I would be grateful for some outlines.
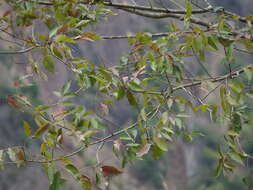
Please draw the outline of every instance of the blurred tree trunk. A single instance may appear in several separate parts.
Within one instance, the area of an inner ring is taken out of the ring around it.
[[[176,141],[174,145],[170,146],[173,147],[173,148],[168,155],[170,160],[170,166],[172,167],[169,167],[167,177],[166,176],[168,183],[168,190],[187,190],[187,170],[186,161],[183,143],[179,141]]]

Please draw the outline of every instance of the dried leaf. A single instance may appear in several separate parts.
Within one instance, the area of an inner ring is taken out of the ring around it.
[[[148,143],[144,145],[136,154],[137,157],[141,157],[148,153],[150,149],[151,145],[151,144]]]
[[[106,178],[106,176],[110,177],[110,176],[122,174],[122,171],[121,171],[116,168],[112,166],[105,165],[101,167],[103,174]]]
[[[13,95],[8,95],[6,99],[7,99],[7,103],[11,106],[17,109],[21,109],[22,108],[18,105],[17,104],[14,98],[13,99]]]

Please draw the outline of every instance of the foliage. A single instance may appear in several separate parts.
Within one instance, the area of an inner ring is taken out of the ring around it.
[[[227,11],[223,8],[213,7],[209,4],[207,8],[199,8],[189,0],[184,1],[185,10],[170,9],[162,7],[144,6],[90,0],[86,1],[68,0],[55,1],[21,0],[17,1],[5,0],[1,6],[8,6],[8,10],[1,16],[1,33],[14,40],[15,50],[5,50],[0,53],[6,55],[26,54],[28,61],[26,67],[30,70],[27,76],[38,76],[44,80],[48,80],[47,73],[56,73],[58,64],[67,68],[75,76],[55,93],[57,102],[47,105],[40,105],[33,103],[24,94],[10,94],[6,97],[7,103],[15,109],[31,112],[38,127],[34,130],[27,121],[23,121],[24,133],[32,140],[41,139],[40,156],[34,156],[23,146],[9,147],[0,151],[0,163],[2,167],[6,163],[16,163],[18,167],[32,162],[40,164],[44,167],[50,184],[49,190],[58,190],[65,181],[59,168],[63,167],[84,189],[90,189],[94,186],[98,187],[102,177],[106,180],[122,173],[121,169],[107,165],[103,165],[97,158],[97,163],[93,166],[95,179],[83,173],[71,159],[76,155],[95,145],[99,145],[98,152],[107,143],[113,140],[112,152],[119,158],[122,168],[149,153],[156,160],[169,149],[169,145],[178,138],[182,138],[190,142],[197,136],[204,135],[198,131],[192,131],[187,125],[187,120],[197,114],[202,114],[208,117],[216,124],[226,126],[224,133],[224,141],[217,150],[217,167],[214,176],[229,175],[236,169],[245,166],[252,156],[245,151],[241,145],[241,132],[253,123],[250,114],[251,104],[253,96],[251,87],[253,68],[251,63],[237,64],[238,51],[252,54],[253,16],[243,17]],[[114,16],[117,9],[145,17],[156,18],[173,18],[184,23],[170,22],[165,33],[138,33],[133,35],[119,36],[103,36],[90,31],[89,27],[104,22],[107,17]],[[113,40],[115,39],[127,39],[131,50],[122,57],[118,64],[111,66],[93,63],[86,58],[74,56],[72,45],[80,43],[95,43],[102,40]],[[136,120],[132,125],[118,127],[113,133],[108,129],[110,124],[106,119],[110,112],[110,107],[121,101],[127,101],[133,111],[137,113]],[[99,100],[100,110],[87,110],[85,106],[75,103],[75,98],[90,91],[94,91],[99,94]],[[224,52],[222,63],[211,63],[226,68],[218,73],[212,73],[207,56],[212,53],[222,54]],[[66,136],[75,139],[80,147],[68,154],[60,151]],[[250,187],[249,175],[242,179]],[[15,34],[13,26],[22,31],[20,35]],[[61,107],[61,111],[54,111],[56,107]],[[34,32],[35,27],[39,27],[39,32]],[[209,16],[205,20],[197,17]],[[7,154],[11,162],[6,161]]]

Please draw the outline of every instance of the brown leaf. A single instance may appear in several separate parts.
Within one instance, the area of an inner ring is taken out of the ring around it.
[[[144,145],[136,154],[137,157],[141,157],[149,152],[151,146],[152,145],[148,143]]]
[[[11,14],[14,10],[15,9],[12,9],[5,11],[3,15],[3,17],[5,17]]]
[[[105,165],[101,167],[103,174],[106,178],[106,176],[109,177],[115,175],[123,174],[122,173],[122,171],[121,171],[116,168],[112,166]]]
[[[6,99],[7,99],[7,103],[11,106],[17,109],[21,109],[21,107],[17,105],[16,101],[15,100],[13,97],[13,95],[8,95]]]
[[[17,152],[16,153],[16,158],[21,161],[21,160],[24,161],[25,159],[25,155],[23,151],[21,150]]]

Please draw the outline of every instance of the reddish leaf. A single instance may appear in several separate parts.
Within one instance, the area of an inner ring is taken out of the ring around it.
[[[137,157],[141,157],[149,152],[151,145],[152,144],[145,144],[136,154]]]
[[[13,97],[13,95],[8,95],[6,99],[7,99],[7,103],[11,106],[17,109],[21,109],[21,107],[17,105],[16,101],[15,100]]]
[[[68,25],[63,25],[62,27],[58,29],[57,34],[59,34],[63,33],[68,30],[69,26],[68,28]]]
[[[121,171],[116,168],[112,166],[105,165],[101,167],[103,174],[106,178],[107,175],[109,177],[114,175],[118,175],[122,173],[122,171]]]

